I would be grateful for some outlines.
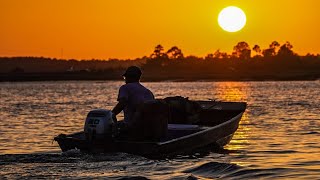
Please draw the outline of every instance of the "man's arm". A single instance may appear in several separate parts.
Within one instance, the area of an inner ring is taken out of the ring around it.
[[[124,108],[127,104],[127,101],[124,99],[119,99],[119,101],[113,109],[112,112],[114,115],[118,115]]]
[[[116,123],[117,121],[116,115],[118,115],[124,108],[127,104],[127,100],[125,98],[121,98],[120,100],[119,98],[119,101],[113,109],[112,111],[113,115],[113,117],[112,117],[114,122]]]
[[[117,100],[118,102],[115,107],[114,107],[112,111],[113,115],[113,120],[116,122],[117,121],[116,116],[117,115],[123,110],[124,110],[124,109],[128,102],[128,91],[125,85],[119,88],[119,91]]]

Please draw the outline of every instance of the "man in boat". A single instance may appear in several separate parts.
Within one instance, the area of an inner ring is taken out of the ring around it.
[[[133,122],[135,118],[137,109],[139,105],[147,101],[153,100],[155,99],[153,93],[148,89],[141,84],[140,85],[140,80],[142,73],[142,72],[139,67],[135,66],[130,66],[130,68],[129,66],[123,75],[122,75],[125,81],[125,84],[120,87],[117,100],[118,102],[112,111],[114,117],[114,121],[117,121],[116,119],[116,115],[118,115],[123,109],[124,115],[124,119],[123,121],[119,121],[117,123],[117,128],[123,129],[127,129],[132,127],[134,123]]]

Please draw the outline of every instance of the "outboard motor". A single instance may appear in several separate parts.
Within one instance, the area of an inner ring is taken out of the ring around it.
[[[102,109],[97,109],[89,112],[86,119],[84,129],[85,135],[87,140],[91,141],[95,139],[99,139],[112,138],[113,129],[114,123],[112,117],[112,113],[110,110]]]

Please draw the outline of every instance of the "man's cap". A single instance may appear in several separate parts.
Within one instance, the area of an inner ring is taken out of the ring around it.
[[[135,66],[132,66],[128,67],[124,74],[121,76],[128,77],[140,77],[142,74],[142,72],[139,67]]]

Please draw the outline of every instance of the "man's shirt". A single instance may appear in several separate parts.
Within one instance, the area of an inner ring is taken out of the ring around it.
[[[149,100],[153,100],[154,98],[154,96],[151,91],[142,85],[138,82],[133,82],[135,83],[128,83],[120,87],[117,101],[124,100],[128,103],[127,104],[123,110],[124,112],[124,119],[125,123],[129,123],[133,116],[137,106],[142,103]]]

